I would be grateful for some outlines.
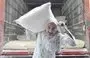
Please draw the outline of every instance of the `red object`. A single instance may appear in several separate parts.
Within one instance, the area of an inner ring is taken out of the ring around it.
[[[0,54],[1,52],[2,47],[3,43],[4,30],[4,17],[5,19],[4,15],[5,11],[4,5],[5,7],[5,0],[0,0]]]
[[[10,51],[7,50],[5,51],[3,51],[1,55],[32,55],[33,53],[28,51],[20,50],[15,50],[17,51],[13,50],[15,51],[9,50]]]
[[[83,49],[64,49],[56,53],[56,55],[81,55],[90,54],[87,50]],[[2,55],[33,55],[33,52],[21,50],[15,50],[17,51],[13,50],[6,50],[2,52]]]
[[[86,20],[90,21],[90,0],[84,0],[84,16]]]
[[[90,53],[87,53],[89,52],[83,49],[64,49],[62,50],[60,51],[62,52],[57,52],[58,56],[59,54],[64,55],[81,55],[90,54]]]

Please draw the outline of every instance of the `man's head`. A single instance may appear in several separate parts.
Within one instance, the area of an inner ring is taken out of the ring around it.
[[[50,35],[55,35],[57,32],[57,25],[53,22],[49,22],[51,23],[48,23],[46,30],[49,34]]]

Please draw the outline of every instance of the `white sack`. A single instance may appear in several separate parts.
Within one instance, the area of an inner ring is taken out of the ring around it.
[[[32,40],[28,41],[21,41],[17,40],[15,41],[10,41],[4,45],[3,49],[8,50],[21,50],[19,49],[23,50],[30,49],[30,52],[33,48],[33,51],[36,45],[36,41],[30,41]]]
[[[45,30],[46,23],[47,25],[50,21],[54,21],[57,25],[57,21],[54,16],[51,10],[51,3],[49,2],[47,3],[46,3],[40,6],[33,9],[24,15],[19,18],[20,19],[15,20],[17,24],[18,23],[19,24],[26,29],[27,29],[35,33]]]

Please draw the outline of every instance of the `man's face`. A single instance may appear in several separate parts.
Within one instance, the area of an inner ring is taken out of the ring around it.
[[[47,31],[49,34],[50,35],[55,35],[57,31],[57,27],[55,23],[51,22],[53,23],[49,23],[47,27]]]

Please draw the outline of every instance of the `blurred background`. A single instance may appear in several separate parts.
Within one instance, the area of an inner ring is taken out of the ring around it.
[[[29,32],[29,37],[27,37],[31,39],[27,39],[30,40],[36,40],[36,36],[38,35],[32,33],[31,31],[26,30],[22,27],[14,22],[14,20],[18,19],[18,18],[34,8],[43,4],[50,1],[52,4],[52,8],[51,8],[53,13],[59,22],[60,20],[60,16],[66,16],[65,20],[67,21],[66,23],[68,28],[71,32],[76,38],[77,39],[79,39],[85,42],[85,46],[89,51],[90,49],[90,37],[89,39],[90,35],[90,26],[89,28],[90,24],[90,0],[5,0],[5,14],[4,29],[4,44],[5,44],[10,41],[16,40],[28,40],[26,39],[26,33]]]

